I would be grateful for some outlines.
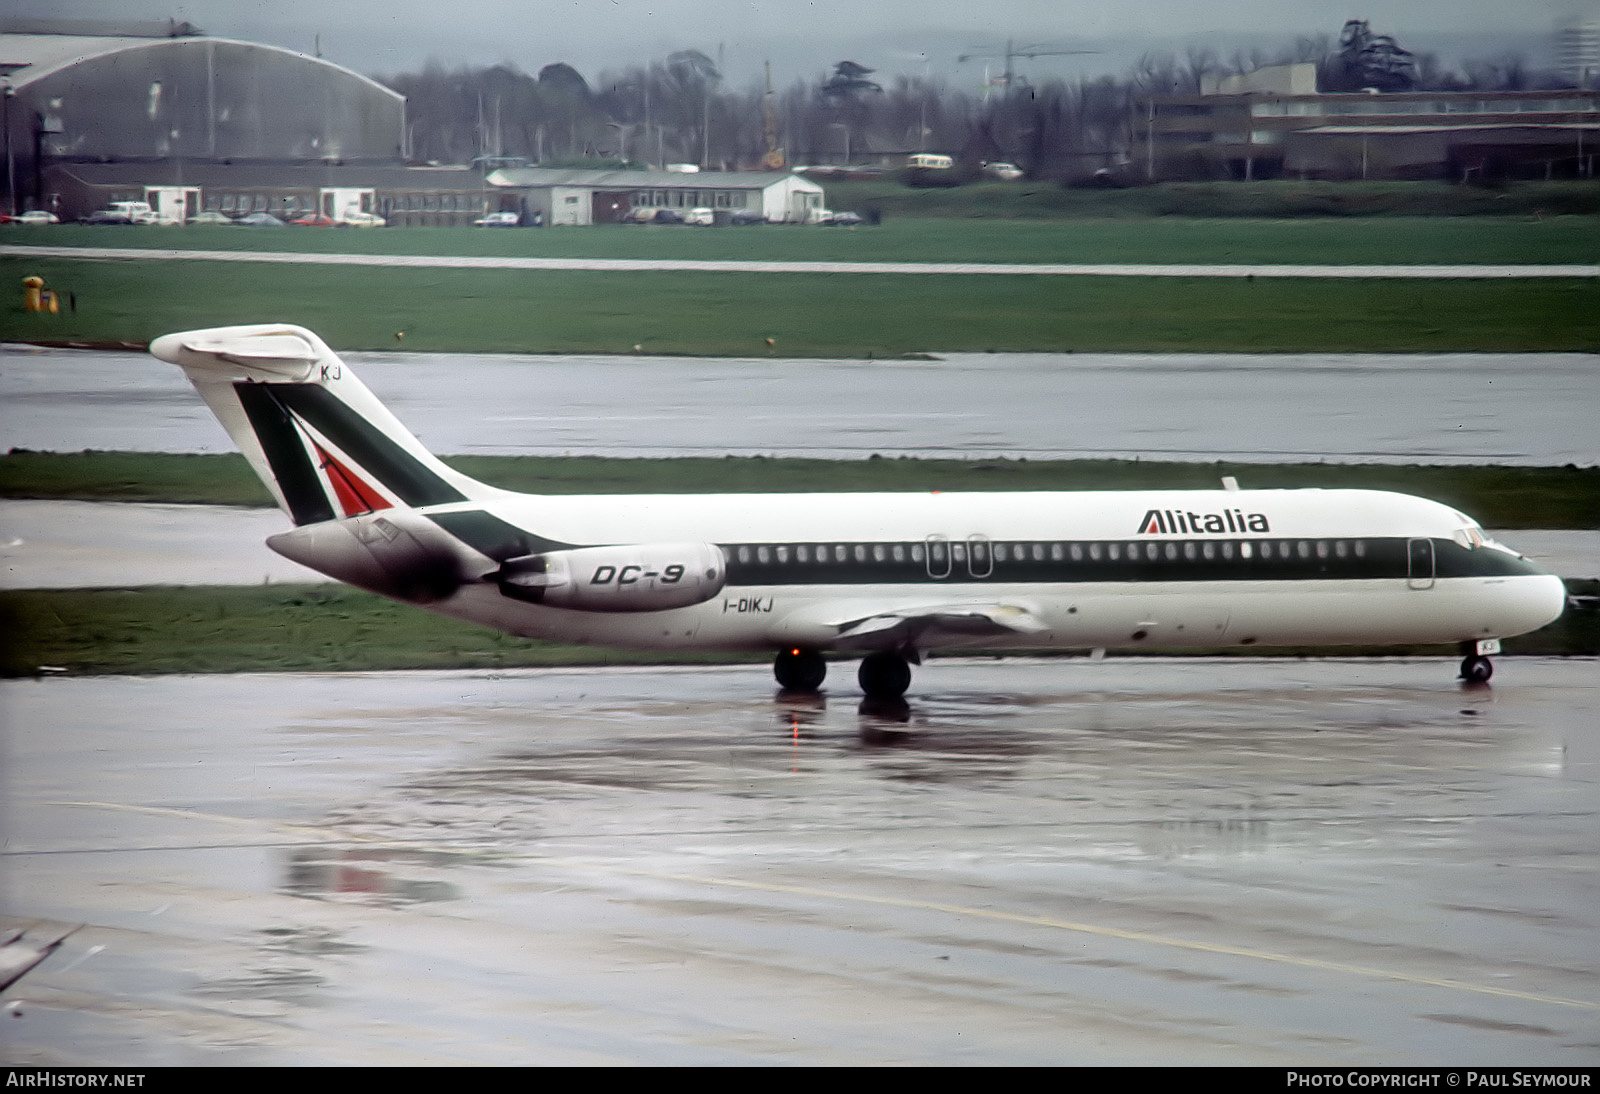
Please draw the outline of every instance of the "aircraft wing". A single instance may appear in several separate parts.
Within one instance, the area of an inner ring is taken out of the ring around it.
[[[1043,634],[1049,629],[1029,607],[1013,603],[984,603],[920,606],[897,609],[860,617],[837,620],[830,623],[836,634],[828,644],[838,650],[874,650],[944,644],[988,637],[1011,637]]]

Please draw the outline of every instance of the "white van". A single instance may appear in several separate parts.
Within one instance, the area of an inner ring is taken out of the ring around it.
[[[110,203],[109,210],[112,214],[124,217],[131,223],[137,225],[153,225],[158,223],[159,218],[149,203],[144,201],[121,201]]]

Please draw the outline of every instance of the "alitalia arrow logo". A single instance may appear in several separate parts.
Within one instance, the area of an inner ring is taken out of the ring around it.
[[[1141,519],[1137,534],[1189,534],[1258,532],[1265,533],[1271,531],[1267,516],[1258,513],[1245,514],[1238,510],[1225,510],[1220,513],[1197,513],[1190,511],[1163,510],[1151,509]]]

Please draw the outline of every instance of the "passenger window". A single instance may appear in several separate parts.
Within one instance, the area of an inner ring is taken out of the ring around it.
[[[789,560],[789,549],[787,545],[781,545],[776,547],[776,558],[779,563],[787,563]]]
[[[1184,543],[1183,550],[1185,559],[1193,561],[1197,556],[1197,546],[1194,542],[1190,541]],[[1209,549],[1210,545],[1208,542],[1207,546]]]
[[[1158,556],[1160,549],[1160,545],[1153,542],[1146,544],[1146,557],[1150,560],[1155,560]]]
[[[903,544],[895,544],[892,549],[892,554],[893,560],[897,563],[903,563],[905,560],[905,548]]]
[[[1203,543],[1201,548],[1203,556],[1206,560],[1211,560],[1215,558],[1216,544],[1210,540]]]
[[[1073,562],[1082,561],[1083,557],[1083,550],[1081,544],[1075,543],[1070,546],[1070,555]]]
[[[770,562],[771,557],[770,550],[766,545],[757,547],[757,557],[759,562],[764,564]]]
[[[1329,557],[1329,546],[1327,541],[1317,541],[1315,547],[1318,558],[1325,559]]]
[[[1121,545],[1118,543],[1111,543],[1106,546],[1110,561],[1116,561],[1120,560],[1120,551]]]
[[[1050,557],[1052,561],[1061,562],[1064,557],[1063,545],[1059,543],[1055,543],[1050,546]]]
[[[875,544],[872,548],[872,555],[875,562],[881,563],[886,561],[887,555],[885,546],[881,544]]]
[[[859,563],[863,563],[867,561],[867,547],[863,544],[858,544],[853,547],[854,560]]]
[[[737,558],[740,563],[750,563],[751,551],[749,546],[742,545],[737,548]]]
[[[1034,543],[1031,547],[1031,556],[1034,561],[1043,561],[1045,557],[1045,551],[1043,543]]]
[[[914,562],[921,563],[924,559],[924,551],[922,546],[914,544],[911,548],[911,557]]]
[[[1164,546],[1164,552],[1167,560],[1176,560],[1178,553],[1178,544],[1169,541]]]
[[[994,549],[994,556],[997,561],[1003,562],[1007,560],[1008,554],[1008,550],[1006,544],[995,544]]]
[[[804,563],[810,562],[809,547],[806,545],[799,545],[796,549],[797,562]]]
[[[1247,560],[1252,557],[1252,546],[1250,542],[1246,541],[1240,543],[1239,550],[1241,558]]]
[[[1308,559],[1311,553],[1309,541],[1298,541],[1296,548],[1298,556],[1302,559]]]

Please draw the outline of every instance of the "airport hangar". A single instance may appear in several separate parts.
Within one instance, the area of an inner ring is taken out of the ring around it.
[[[822,187],[802,176],[779,172],[582,171],[527,168],[484,169],[407,163],[405,97],[372,79],[325,60],[277,47],[206,36],[187,22],[100,22],[8,19],[0,39],[0,79],[4,84],[4,212],[45,208],[65,221],[79,219],[116,201],[148,201],[168,223],[179,223],[206,209],[234,216],[263,211],[287,220],[317,212],[336,218],[350,208],[379,215],[398,226],[457,226],[497,211],[517,211],[525,223],[580,225],[619,220],[634,206],[759,210],[771,220],[804,221],[823,204]]]

